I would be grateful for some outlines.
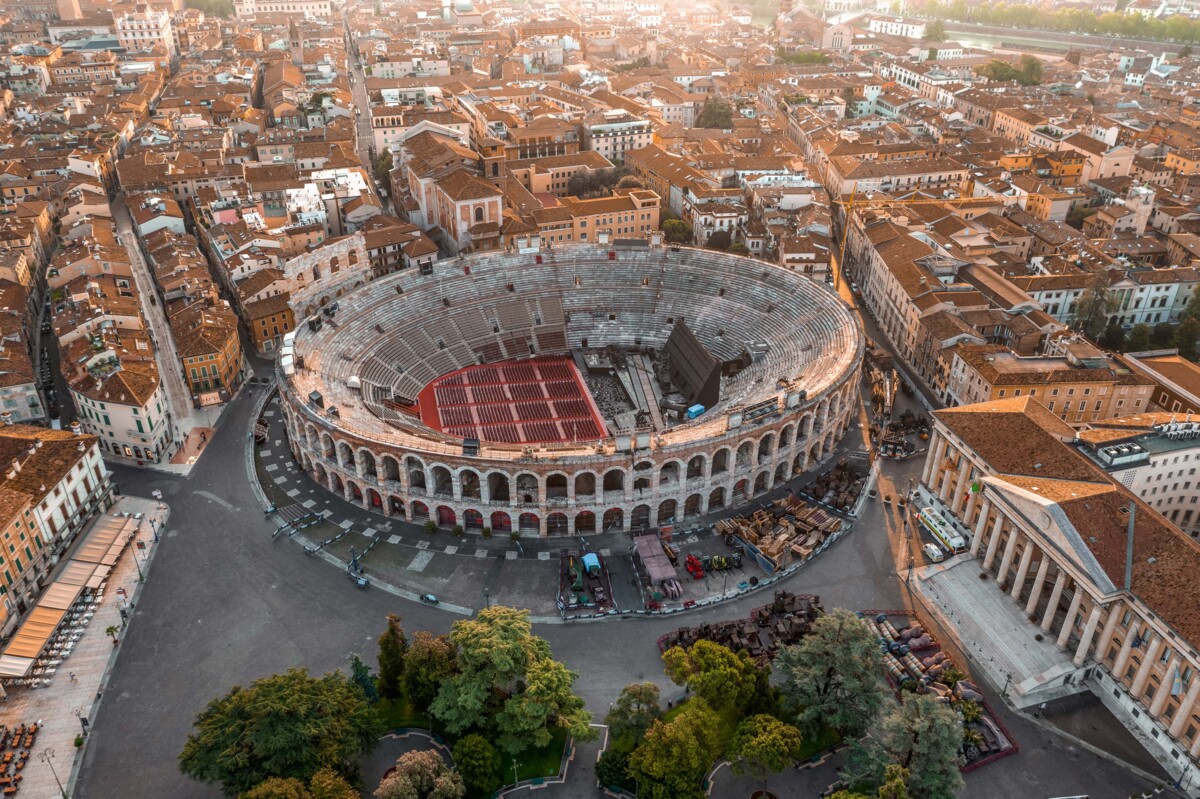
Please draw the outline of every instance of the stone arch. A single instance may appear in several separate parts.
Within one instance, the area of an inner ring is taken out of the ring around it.
[[[446,505],[442,505],[437,507],[437,523],[439,527],[454,527],[457,523],[457,516],[454,510],[450,507]]]
[[[474,210],[474,219],[475,223],[480,223],[484,222],[484,216],[485,214],[483,206],[476,206]]]
[[[471,530],[480,530],[484,525],[484,521],[482,513],[476,509],[467,509],[463,515],[463,523],[464,529]]]
[[[311,472],[313,463],[308,453],[302,451],[300,454],[301,465],[303,472],[307,474]]]
[[[338,472],[330,470],[329,474],[330,482],[330,490],[340,495],[344,495],[345,487],[341,476]]]
[[[577,514],[575,518],[575,534],[580,535],[592,534],[596,532],[596,518],[594,513],[590,511],[582,511]]]
[[[697,478],[703,478],[705,473],[706,460],[704,455],[698,454],[689,459],[686,471],[686,479],[691,480]]]
[[[568,497],[568,479],[566,474],[556,472],[546,476],[546,500],[565,499]]]
[[[660,503],[657,514],[657,523],[660,527],[666,525],[673,524],[677,519],[677,502],[673,499],[667,499]]]
[[[659,486],[675,485],[680,481],[681,469],[681,465],[679,461],[675,460],[664,462],[659,471]]]
[[[770,490],[770,470],[762,470],[756,475],[753,488],[753,494],[756,496]]]
[[[722,486],[712,490],[709,497],[708,510],[710,513],[716,510],[725,508],[725,490]]]
[[[334,460],[335,456],[335,446],[332,436],[327,432],[320,433],[321,453],[324,458],[328,460]]]
[[[481,482],[478,473],[472,469],[467,468],[460,471],[458,477],[460,486],[461,498],[465,500],[468,499],[479,500],[482,498],[481,491]]]
[[[382,479],[387,481],[400,482],[400,468],[399,461],[393,456],[389,454],[384,454],[381,459],[382,469]]]
[[[374,477],[378,477],[377,462],[375,455],[369,450],[365,448],[360,448],[357,453],[358,468],[360,474]]]
[[[427,491],[426,475],[424,463],[418,457],[410,455],[405,458],[405,467],[408,473],[410,492],[419,492],[423,493]]]
[[[728,447],[717,450],[714,454],[712,462],[711,475],[723,474],[727,472],[729,468],[729,462],[731,451]]]
[[[577,499],[581,497],[591,497],[595,495],[596,491],[596,475],[592,472],[589,471],[576,474],[574,481],[574,494]]]
[[[369,506],[373,508],[383,509],[383,502],[382,497],[376,489],[372,488],[367,488],[367,498]]]
[[[622,508],[611,508],[604,513],[602,521],[603,532],[619,531],[623,529],[624,525],[624,514]]]
[[[805,470],[805,455],[802,451],[794,457],[792,463],[792,475],[795,476],[799,475]]]
[[[781,429],[779,439],[779,449],[782,450],[792,445],[795,433],[796,425],[794,423],[786,425]]]
[[[634,508],[631,515],[631,528],[634,530],[642,530],[647,529],[650,525],[650,519],[651,511],[649,505],[645,504],[641,504]]]
[[[403,498],[398,496],[392,495],[389,499],[390,512],[393,516],[397,516],[404,519],[407,515],[405,509],[405,504]]]
[[[307,447],[314,452],[319,451],[320,447],[320,435],[314,426],[310,424],[305,426],[305,435]]]
[[[777,485],[787,481],[789,474],[787,460],[781,462],[776,466],[774,478],[774,484]]]
[[[313,463],[312,476],[314,480],[323,485],[328,484],[328,474],[326,468],[319,460]]]
[[[634,470],[634,480],[633,487],[635,491],[650,490],[652,486],[652,480],[654,469],[654,464],[648,460],[644,460],[635,465]]]
[[[757,447],[757,463],[760,465],[767,463],[771,458],[774,450],[775,437],[773,433],[768,433],[759,439]]]
[[[488,495],[491,502],[510,502],[510,483],[508,475],[502,472],[491,472],[487,474],[488,490]]]
[[[685,518],[689,518],[701,515],[703,503],[703,497],[698,493],[689,496],[685,502],[683,516]]]
[[[493,531],[502,533],[511,532],[512,528],[512,522],[509,514],[502,511],[496,511],[491,514],[490,521],[490,525]]]
[[[546,526],[547,535],[566,535],[569,531],[569,525],[568,518],[565,513],[559,512],[548,514],[547,521],[547,528]]]
[[[518,522],[520,532],[524,533],[531,532],[540,533],[540,520],[537,514],[528,512],[520,514]]]
[[[731,503],[737,505],[745,502],[748,497],[748,492],[749,484],[747,480],[743,478],[735,483],[732,490]]]
[[[624,469],[614,468],[605,472],[603,480],[603,489],[605,493],[610,491],[619,492],[623,494],[625,485],[625,473]]]
[[[752,467],[752,462],[754,446],[754,441],[747,440],[742,442],[738,447],[736,459],[735,468],[738,472],[742,472],[749,471]]]
[[[331,259],[329,263],[330,269],[331,274],[335,274],[340,271],[340,260],[338,256],[334,255]]]
[[[415,523],[423,523],[429,520],[429,509],[427,505],[420,501],[414,501],[411,505],[411,520]]]
[[[805,437],[810,436],[813,430],[814,420],[815,416],[811,413],[806,413],[801,422],[802,435]]]
[[[516,478],[516,485],[517,501],[522,503],[533,504],[540,502],[540,495],[537,476],[531,473],[519,473]]]
[[[434,496],[453,496],[453,476],[449,469],[443,465],[437,464],[432,467],[431,472],[433,492]]]

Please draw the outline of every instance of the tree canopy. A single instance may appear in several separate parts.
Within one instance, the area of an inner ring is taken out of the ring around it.
[[[452,752],[455,765],[464,782],[466,799],[489,799],[503,784],[501,756],[491,742],[480,734],[471,734],[460,739],[454,746]]]
[[[667,676],[676,684],[686,686],[711,707],[718,710],[725,708],[741,709],[748,704],[758,683],[759,668],[745,652],[735,653],[725,646],[712,641],[701,639],[687,649],[677,646],[666,651],[662,656]]]
[[[691,243],[693,239],[693,227],[689,224],[679,219],[668,219],[662,223],[662,228],[668,242],[679,243]]]
[[[641,737],[653,722],[662,716],[659,688],[653,683],[645,682],[626,685],[608,713],[605,720],[614,738],[628,737],[635,740]]]
[[[1149,326],[1145,324],[1138,324],[1133,326],[1126,337],[1124,345],[1124,351],[1129,352],[1140,352],[1150,350],[1152,346],[1151,339],[1151,330]]]
[[[1080,295],[1076,302],[1071,323],[1072,327],[1092,340],[1096,340],[1108,324],[1109,318],[1119,307],[1119,298],[1110,288],[1110,278],[1107,272],[1101,270],[1093,279]]]
[[[705,102],[696,118],[695,123],[695,128],[717,129],[728,130],[732,128],[733,108],[728,102],[716,97],[710,97]]]
[[[438,752],[431,750],[420,750],[405,753],[397,760],[394,770],[384,777],[374,794],[375,799],[463,799],[465,791],[462,777],[453,769],[449,767]]]
[[[226,695],[213,701],[198,715],[178,761],[185,775],[209,783],[218,783],[228,795],[246,791],[274,776],[309,781],[316,772],[326,767],[345,775],[356,774],[358,756],[372,749],[382,731],[382,724],[367,702],[360,688],[342,674],[334,671],[321,677],[310,677],[304,669],[294,669],[253,682],[249,688],[235,687]]]
[[[405,657],[408,647],[408,641],[403,629],[401,616],[394,614],[388,614],[385,630],[378,639],[379,650],[377,658],[379,669],[377,681],[379,694],[382,698],[390,700],[399,699],[403,694],[403,680]]]
[[[1064,32],[1123,36],[1132,38],[1161,40],[1168,39],[1178,42],[1193,43],[1200,41],[1200,24],[1180,14],[1153,18],[1142,15],[1111,12],[1100,14],[1082,7],[1055,9],[1051,7],[1015,2],[969,4],[964,0],[925,0],[920,10],[924,16],[958,21],[967,21],[981,24]]]
[[[923,37],[925,41],[942,42],[946,40],[946,30],[944,22],[940,20],[932,20],[926,24],[925,33]]]
[[[1021,56],[1016,66],[999,59],[992,59],[982,66],[975,69],[976,73],[993,81],[1014,81],[1026,86],[1040,85],[1043,75],[1043,65],[1041,61],[1033,56],[1027,54]]]
[[[853,746],[842,776],[853,788],[861,790],[864,786],[876,791],[889,781],[888,765],[896,765],[908,771],[906,791],[921,799],[953,799],[961,786],[960,757],[963,735],[961,720],[953,709],[928,695],[909,694],[902,705],[897,705],[883,717],[872,737]]]
[[[798,723],[812,734],[824,725],[831,726],[845,737],[857,737],[865,733],[877,718],[883,703],[884,689],[880,681],[882,658],[876,637],[853,613],[844,609],[836,609],[814,621],[812,632],[797,644],[782,648],[774,664],[775,673],[780,677],[783,696],[798,710]]]
[[[629,760],[629,774],[637,780],[639,799],[701,799],[704,795],[702,784],[703,778],[720,752],[718,733],[720,722],[718,715],[701,698],[693,698],[671,722],[655,721]]]
[[[404,685],[409,702],[420,711],[426,711],[436,697],[441,684],[453,674],[456,668],[454,647],[447,636],[437,636],[424,631],[417,631],[405,656],[404,663]]]
[[[326,768],[317,771],[307,785],[299,779],[272,777],[241,795],[239,799],[359,799],[359,794],[344,777],[331,769]]]
[[[780,772],[798,759],[802,745],[802,737],[798,729],[770,715],[758,714],[747,718],[740,723],[735,732],[729,756],[735,758],[733,766],[735,773],[748,773],[765,782],[769,775]]]

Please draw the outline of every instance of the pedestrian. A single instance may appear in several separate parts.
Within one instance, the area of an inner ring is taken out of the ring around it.
[[[69,672],[69,679],[71,683],[77,683],[77,679],[75,673],[73,672]]]

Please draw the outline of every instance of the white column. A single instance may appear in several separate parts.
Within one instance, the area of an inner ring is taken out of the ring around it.
[[[972,515],[979,500],[981,492],[971,491],[968,495],[968,500],[962,518],[965,525],[971,525]]]
[[[1189,750],[1189,756],[1194,759],[1200,756],[1200,733],[1195,738]]]
[[[1161,715],[1170,695],[1170,691],[1174,681],[1174,674],[1179,662],[1178,653],[1172,655],[1168,662],[1162,679],[1154,695],[1149,709],[1152,717],[1157,718]]]
[[[939,434],[935,432],[930,442],[929,455],[922,473],[921,479],[929,488],[933,489],[932,480],[937,471],[945,444],[945,439]]]
[[[1019,596],[1027,576],[1030,567],[1035,546],[1032,540],[1027,537],[1024,548],[1010,594],[1013,599],[1019,601]],[[1041,559],[1045,560],[1044,553]]]
[[[1090,613],[1082,633],[1079,644],[1076,650],[1073,660],[1073,664],[1077,667],[1082,666],[1086,658],[1101,615],[1101,606],[1095,605]]]
[[[1130,692],[1135,700],[1139,700],[1151,673],[1154,663],[1157,659],[1163,645],[1163,638],[1156,636],[1150,644],[1133,681]]]
[[[1058,572],[1055,583],[1040,626],[1041,631],[1044,633],[1049,631],[1053,623],[1061,597],[1063,591],[1068,577],[1066,573],[1060,569]]]
[[[986,527],[991,506],[990,500],[985,497],[978,522],[977,521],[971,544],[970,551],[973,557],[977,556],[982,545],[983,533]]]
[[[957,516],[964,492],[967,487],[967,479],[970,473],[971,464],[964,454],[958,471],[956,483],[954,490],[953,499],[950,505],[951,512]]]
[[[1186,694],[1169,727],[1170,736],[1177,739],[1183,730],[1184,726],[1194,707],[1197,697],[1200,693],[1200,675],[1193,674]]]
[[[1100,638],[1095,647],[1095,658],[1096,662],[1102,662],[1110,645],[1118,622],[1124,612],[1124,600],[1117,600],[1108,607],[1108,615]]]
[[[1065,649],[1076,620],[1083,597],[1083,591],[1077,584],[1070,604],[1067,613],[1056,641],[1057,646],[1061,649]]]
[[[1044,551],[1039,561],[1039,565],[1029,599],[1026,604],[1025,611],[1027,615],[1033,614],[1040,599],[1041,592],[1043,591],[1048,572],[1050,560]]]
[[[998,513],[994,523],[983,565],[984,570],[989,570],[995,558],[1001,535],[1001,529],[1003,525],[1004,517]]]
[[[1119,681],[1123,679],[1125,669],[1131,653],[1133,641],[1137,636],[1140,628],[1139,622],[1136,618],[1131,621],[1130,626],[1126,633],[1123,643],[1113,667],[1113,675],[1115,679]]]
[[[1021,534],[1018,528],[1014,527],[1009,533],[1009,537],[997,576],[997,585],[1003,588],[1006,584],[1015,554],[1019,537],[1021,539]]]
[[[951,470],[947,469],[940,473],[939,485],[936,489],[936,494],[943,504],[949,504],[950,492],[952,481]]]

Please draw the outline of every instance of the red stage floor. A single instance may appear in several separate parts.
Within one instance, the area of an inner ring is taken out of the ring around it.
[[[436,379],[420,392],[418,403],[422,421],[430,427],[459,437],[506,443],[546,443],[596,440],[604,437],[604,422],[572,360],[565,356],[504,361],[468,367]]]

